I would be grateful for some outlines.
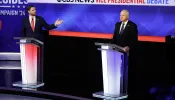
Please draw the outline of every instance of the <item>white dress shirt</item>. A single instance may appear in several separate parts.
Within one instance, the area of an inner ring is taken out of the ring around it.
[[[31,26],[32,18],[33,17],[34,22],[34,26],[35,26],[36,20],[36,16],[30,16],[29,17],[30,24]]]
[[[120,33],[123,23],[124,23],[124,30],[128,22],[128,20],[125,22],[122,22],[120,26],[120,31],[119,31]]]

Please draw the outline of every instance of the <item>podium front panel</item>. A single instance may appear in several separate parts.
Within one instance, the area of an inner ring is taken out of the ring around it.
[[[22,73],[22,83],[25,84],[33,84],[37,83],[37,59],[38,61],[37,56],[37,51],[38,47],[32,44],[20,44],[21,56]]]
[[[37,39],[29,38],[19,38],[20,40],[19,44],[20,44],[21,63],[22,80],[23,81],[13,83],[13,87],[14,86],[25,88],[36,88],[40,87],[44,85],[43,80],[43,57],[42,59],[43,55],[43,43],[40,43],[42,42],[35,40]]]
[[[107,99],[117,99],[115,100],[123,99],[127,98],[127,80],[128,75],[127,57],[128,59],[127,53],[124,52],[119,49],[118,49],[113,48],[113,46],[107,45],[102,45],[100,46],[102,47],[97,49],[101,51],[102,66],[103,80],[103,92],[99,92],[93,93],[93,96],[98,98]]]
[[[122,55],[121,53],[110,50],[103,50],[101,51],[102,55],[102,60],[103,76],[103,80],[104,90],[104,94],[111,95],[115,95],[113,94],[117,95],[120,94],[120,90],[121,90],[120,86],[121,80],[120,82],[121,72],[122,61],[121,57]],[[110,47],[108,46],[102,46],[102,49],[110,49]]]

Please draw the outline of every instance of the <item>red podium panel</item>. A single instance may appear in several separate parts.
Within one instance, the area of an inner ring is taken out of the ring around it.
[[[40,57],[41,59],[42,53],[41,55],[42,45],[43,45],[41,41],[31,38],[19,38],[20,40],[19,44],[20,44],[21,63],[22,80],[22,82],[16,82],[12,85],[14,86],[26,88],[37,88],[44,85],[42,78],[42,66],[41,62],[42,64]]]
[[[38,47],[36,45],[30,44],[20,44],[21,55],[21,59],[22,73],[22,83],[25,84],[33,84],[37,83],[37,51]]]

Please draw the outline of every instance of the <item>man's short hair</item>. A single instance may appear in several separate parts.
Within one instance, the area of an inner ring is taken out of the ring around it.
[[[126,12],[126,13],[129,18],[129,11],[125,9],[121,10],[125,12]]]
[[[32,5],[28,5],[27,7],[27,11],[28,11],[33,7],[35,6]]]

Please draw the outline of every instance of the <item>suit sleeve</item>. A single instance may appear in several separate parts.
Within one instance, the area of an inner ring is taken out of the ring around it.
[[[133,34],[130,34],[130,41],[128,46],[131,48],[133,48],[137,45],[138,39],[138,32],[137,25],[135,24],[133,24],[133,26],[131,30],[132,32],[131,33]]]
[[[45,20],[46,19],[42,18],[42,24],[45,29],[50,30],[56,28],[58,28],[53,24],[49,25]]]
[[[25,20],[23,20],[22,23],[22,28],[21,33],[22,37],[25,37],[26,35],[26,31],[25,24]]]
[[[116,40],[117,31],[117,27],[118,21],[115,25],[115,27],[113,35],[111,42],[113,44],[114,44]]]

